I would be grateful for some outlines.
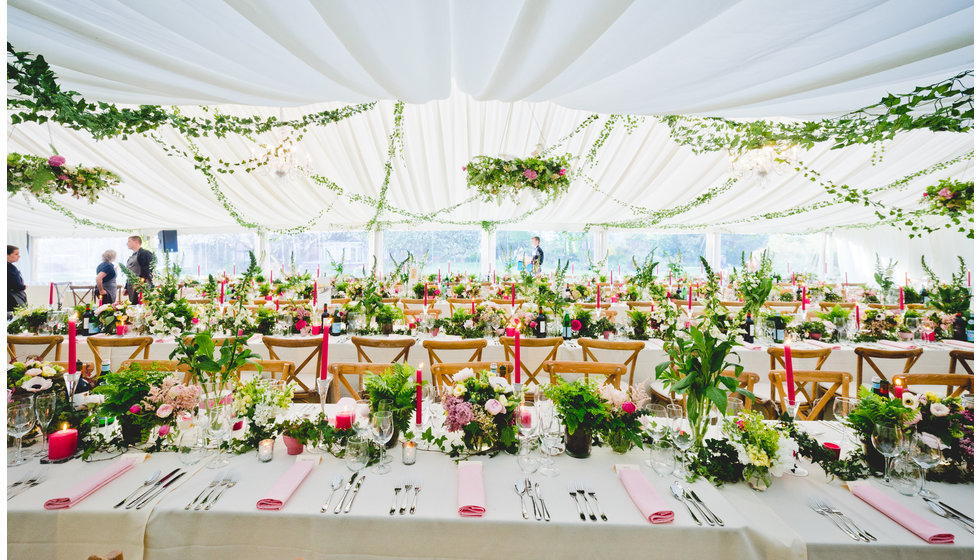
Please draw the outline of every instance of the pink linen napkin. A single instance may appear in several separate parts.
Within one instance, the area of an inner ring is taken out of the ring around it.
[[[280,478],[264,497],[257,502],[257,509],[264,510],[281,510],[298,487],[312,471],[314,465],[314,461],[298,461],[283,475]]]
[[[658,524],[671,523],[674,519],[674,512],[666,506],[664,502],[649,482],[638,469],[631,468],[619,468],[618,473],[620,480],[633,502],[640,511],[651,523]]]
[[[64,496],[47,500],[44,504],[46,510],[66,509],[73,507],[96,491],[131,469],[135,465],[136,461],[132,459],[124,459],[107,466],[94,475],[67,491]]]
[[[485,495],[482,470],[482,462],[461,461],[458,466],[458,507],[459,515],[463,517],[482,517],[485,512]]]
[[[878,343],[882,345],[905,350],[911,350],[916,348],[916,344],[899,342],[893,341],[883,340]]]
[[[841,346],[838,344],[829,344],[821,341],[815,340],[809,340],[805,342],[813,347],[820,348],[829,348],[833,350],[840,350]]]
[[[748,343],[742,342],[741,344],[743,349],[755,351],[762,350],[763,346],[758,344]]]
[[[951,533],[943,532],[941,528],[921,517],[889,497],[866,482],[853,482],[848,485],[850,492],[878,510],[919,537],[931,544],[954,544],[954,537]]]
[[[943,340],[944,344],[955,347],[959,348],[974,351],[974,343],[956,340]]]

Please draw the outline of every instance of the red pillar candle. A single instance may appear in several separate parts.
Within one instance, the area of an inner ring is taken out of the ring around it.
[[[841,449],[839,445],[829,442],[825,442],[822,446],[833,454],[835,459],[840,459]]]
[[[415,422],[418,426],[422,424],[422,364],[420,363],[416,372],[416,407]]]
[[[329,340],[330,326],[332,323],[332,318],[323,326],[322,333],[322,352],[323,354],[321,364],[320,379],[327,379],[329,348]]]
[[[795,387],[793,370],[791,349],[787,340],[784,344],[784,356],[786,372],[787,395],[789,404],[794,406],[796,401],[795,396]]]
[[[354,415],[353,410],[345,409],[338,412],[336,416],[336,429],[340,430],[343,429],[351,429]]]
[[[122,323],[118,324],[116,329],[117,333],[117,336],[123,336],[125,333],[125,327]]]
[[[74,316],[68,320],[68,373],[72,375],[76,374],[76,319]]]
[[[897,399],[902,399],[904,391],[904,388],[900,379],[896,379],[893,388],[894,394]]]
[[[55,432],[49,436],[48,459],[53,461],[67,458],[73,456],[77,448],[77,430],[68,428],[67,423],[63,425],[62,430]]]
[[[519,384],[521,379],[521,370],[520,347],[520,334],[521,324],[519,321],[516,326],[514,335],[515,339],[515,383]]]
[[[49,305],[53,306],[54,302],[54,282],[51,282],[49,292]]]

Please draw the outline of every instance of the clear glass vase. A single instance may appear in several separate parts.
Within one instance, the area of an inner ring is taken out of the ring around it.
[[[749,487],[756,491],[763,492],[770,488],[774,481],[774,477],[768,468],[763,467],[746,466],[743,472],[743,475]]]

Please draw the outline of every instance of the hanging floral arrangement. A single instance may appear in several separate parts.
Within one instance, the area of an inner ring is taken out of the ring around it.
[[[923,194],[924,200],[935,212],[952,216],[958,216],[972,213],[974,204],[974,181],[957,181],[949,179],[941,179],[938,184],[928,187]]]
[[[94,204],[102,193],[120,194],[112,188],[120,182],[120,178],[112,172],[98,167],[88,168],[79,166],[73,167],[66,165],[66,159],[58,154],[47,158],[27,154],[11,153],[7,155],[7,191],[10,196],[22,191],[37,196],[57,194],[70,194],[76,198],[84,198]]]
[[[501,202],[504,197],[508,197],[517,202],[522,194],[529,193],[540,199],[554,199],[568,191],[570,183],[568,166],[571,155],[565,154],[554,158],[540,158],[533,155],[527,158],[504,159],[482,155],[474,157],[463,169],[467,174],[467,184],[476,190],[485,202]]]

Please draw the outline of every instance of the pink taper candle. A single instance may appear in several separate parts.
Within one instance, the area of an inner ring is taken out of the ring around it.
[[[424,284],[425,288],[424,289],[424,306],[428,306],[428,285],[426,281]]]
[[[805,314],[806,308],[807,298],[806,296],[807,290],[806,285],[802,286],[802,293],[801,297],[802,301],[802,310]]]
[[[74,315],[73,317],[69,319],[68,326],[68,373],[72,375],[76,373],[76,323]]]
[[[515,330],[515,383],[520,384],[521,376],[520,342],[520,335],[521,323],[517,322]]]
[[[692,309],[693,299],[693,290],[692,286],[689,285],[689,296],[688,307],[689,313]]]
[[[784,356],[786,371],[787,394],[789,405],[795,405],[795,386],[792,362],[792,355],[788,340],[784,344]]]
[[[901,311],[905,311],[904,290],[900,288],[899,293],[899,306]]]
[[[422,407],[421,409],[422,401],[422,364],[420,363],[416,372],[416,409],[415,422],[418,426],[422,424]]]
[[[329,345],[329,334],[331,329],[332,319],[331,317],[324,326],[323,324],[322,333],[322,352],[323,354],[321,362],[320,379],[327,379],[328,367]]]
[[[54,282],[51,282],[50,286],[49,295],[49,305],[53,306],[54,302]]]

